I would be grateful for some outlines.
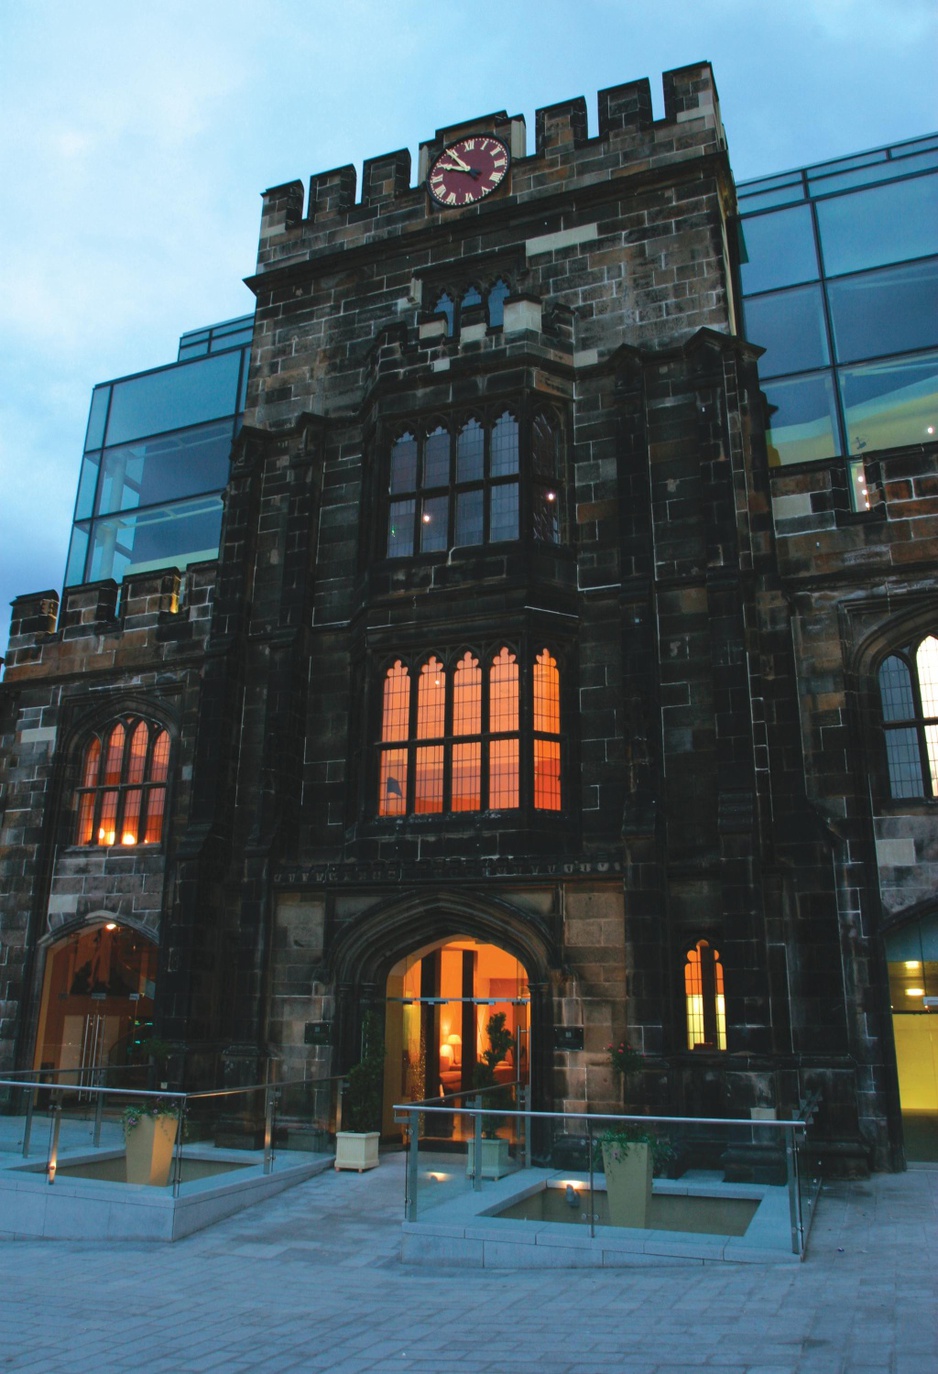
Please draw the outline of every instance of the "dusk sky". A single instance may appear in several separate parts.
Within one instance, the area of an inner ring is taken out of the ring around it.
[[[253,270],[263,188],[351,162],[407,146],[413,153],[437,128],[495,110],[525,114],[532,151],[535,108],[583,94],[596,133],[596,90],[647,75],[658,117],[663,113],[660,73],[703,58],[713,63],[735,174],[741,180],[932,132],[938,125],[935,92],[938,10],[933,0],[674,0],[345,0],[338,5],[309,0],[154,0],[146,5],[120,0],[0,0],[0,240],[3,371],[0,402],[0,654],[7,641],[8,603],[15,594],[60,587],[92,384],[174,360],[180,332],[251,311],[254,300],[241,280]]]

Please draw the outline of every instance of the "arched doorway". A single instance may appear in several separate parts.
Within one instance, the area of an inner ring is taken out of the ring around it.
[[[138,1078],[144,1083],[148,1061],[145,1044],[153,1035],[153,1006],[158,946],[138,931],[104,917],[84,925],[48,946],[34,1067],[38,1070],[61,1070],[63,1083],[81,1085],[104,1081],[105,1071],[114,1070],[121,1086],[134,1086]]]
[[[529,981],[526,969],[517,957],[495,944],[466,935],[433,942],[400,959],[389,972],[386,987],[384,1108],[383,1135],[399,1132],[393,1121],[393,1103],[469,1092],[476,1086],[477,1068],[490,1043],[489,1027],[494,1017],[511,1039],[503,1059],[495,1068],[496,1083],[529,1085],[532,1055]],[[428,1116],[427,1133],[432,1134],[434,1126],[448,1135],[466,1128],[457,1118]]]
[[[913,1161],[938,1162],[938,911],[931,911],[888,932],[885,937],[891,1005],[906,1156]]]

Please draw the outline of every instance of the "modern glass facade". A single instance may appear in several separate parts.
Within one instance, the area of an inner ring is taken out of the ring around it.
[[[243,410],[254,317],[247,316],[182,335],[177,363],[94,387],[64,585],[68,586],[166,566],[184,566],[217,556],[221,517],[221,495],[228,479],[229,453]]]
[[[938,430],[938,134],[739,185],[743,295],[747,338],[767,349],[759,367],[770,409],[769,458],[773,466],[845,457],[850,467],[856,507],[865,505],[863,458],[875,451],[931,441]]]

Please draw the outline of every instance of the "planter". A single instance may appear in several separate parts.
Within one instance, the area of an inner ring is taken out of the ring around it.
[[[336,1170],[346,1169],[360,1172],[379,1166],[379,1148],[380,1132],[361,1132],[339,1131],[336,1134],[336,1154],[334,1166]]]
[[[126,1182],[164,1188],[168,1183],[179,1120],[173,1115],[153,1116],[142,1116],[135,1127],[129,1130],[125,1129]]]
[[[482,1140],[482,1165],[481,1174],[483,1178],[498,1179],[511,1172],[511,1163],[509,1153],[509,1141],[499,1137]],[[472,1176],[474,1171],[474,1140],[469,1140],[468,1145],[467,1176]]]
[[[633,1142],[629,1144],[627,1152],[622,1156],[621,1147],[603,1143],[603,1158],[610,1223],[616,1227],[647,1228],[649,1219],[652,1191],[653,1153],[650,1144]]]

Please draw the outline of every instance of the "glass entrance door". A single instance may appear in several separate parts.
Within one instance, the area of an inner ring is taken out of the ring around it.
[[[906,1155],[911,1162],[938,1162],[938,914],[920,920],[889,934],[886,941],[890,992]]]

